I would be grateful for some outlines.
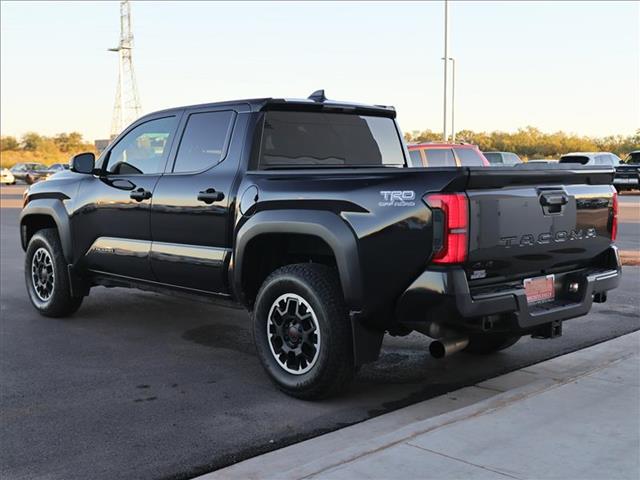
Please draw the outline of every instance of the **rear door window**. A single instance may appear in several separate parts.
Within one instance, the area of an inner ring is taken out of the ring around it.
[[[453,152],[451,149],[441,148],[443,149],[425,149],[424,152],[426,154],[427,164],[430,167],[455,167],[457,166]]]
[[[500,165],[503,164],[502,154],[498,153],[484,153],[485,158],[492,164]]]
[[[215,112],[194,113],[189,116],[178,150],[173,171],[181,173],[201,171],[217,164],[224,159],[228,142],[231,135],[232,124],[235,113],[231,111],[213,111]]]
[[[260,168],[323,167],[331,168],[346,167],[405,166],[404,149],[392,118],[350,114],[315,112],[269,111],[265,116],[260,155]]]
[[[409,153],[412,162],[412,166],[415,167],[419,167],[423,166],[423,164],[421,155],[420,150],[410,150]]]
[[[515,154],[511,153],[507,153],[505,156],[505,159],[504,163],[508,165],[516,165],[522,163],[519,157]]]
[[[631,152],[625,160],[625,163],[630,164],[640,164],[640,152]]]
[[[598,165],[613,165],[613,160],[611,156],[609,155],[597,155],[595,159],[595,164]]]
[[[455,151],[459,159],[462,166],[484,166],[485,164],[482,158],[478,152],[474,149],[468,148],[456,148]]]

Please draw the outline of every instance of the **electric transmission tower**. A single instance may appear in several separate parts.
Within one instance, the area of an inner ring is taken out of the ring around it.
[[[128,125],[140,116],[141,112],[141,106],[134,71],[132,58],[133,42],[133,35],[131,25],[131,8],[128,0],[124,0],[120,2],[120,39],[118,47],[109,49],[109,51],[117,52],[119,56],[119,65],[117,91],[113,113],[111,129],[111,136],[113,137],[117,135]]]

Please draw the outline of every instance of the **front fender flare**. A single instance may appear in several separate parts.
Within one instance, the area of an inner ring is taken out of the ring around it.
[[[43,215],[51,217],[54,221],[57,227],[58,233],[67,265],[72,263],[72,244],[70,224],[68,213],[60,200],[53,198],[43,198],[30,201],[21,212],[19,220],[20,228],[21,244],[24,251],[27,247],[26,229],[22,227],[31,215]]]

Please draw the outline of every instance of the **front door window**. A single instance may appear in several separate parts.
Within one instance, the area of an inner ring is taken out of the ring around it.
[[[127,134],[110,150],[106,171],[111,174],[157,174],[163,172],[172,137],[177,122],[176,118],[172,116],[146,122],[136,127]]]

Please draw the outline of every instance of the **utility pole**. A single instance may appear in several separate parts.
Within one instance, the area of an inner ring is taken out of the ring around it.
[[[452,63],[452,82],[451,105],[451,140],[453,144],[455,141],[455,133],[456,135],[454,119],[455,113],[455,89],[456,67],[455,58],[449,58]]]
[[[449,56],[448,53],[449,31],[448,4],[448,0],[444,0],[444,77],[443,100],[443,141],[447,143],[448,137],[447,126],[447,94],[448,72],[448,60]]]
[[[111,137],[118,135],[125,127],[140,116],[141,112],[141,106],[135,76],[132,59],[133,41],[133,35],[131,25],[131,10],[129,0],[124,0],[120,2],[120,39],[118,47],[109,49],[109,51],[117,52],[119,56],[117,92],[114,106],[111,129]]]

